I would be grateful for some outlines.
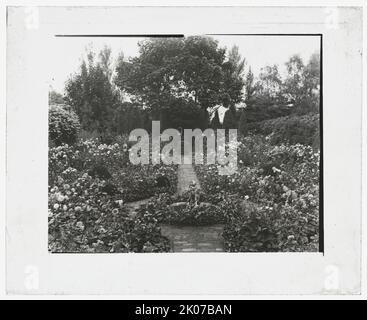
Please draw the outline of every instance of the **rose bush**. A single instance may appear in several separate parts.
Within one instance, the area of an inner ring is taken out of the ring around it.
[[[276,205],[272,206],[264,206],[264,205],[244,207],[241,201],[236,200],[234,201],[227,201],[223,206],[227,219],[223,233],[226,249],[232,252],[253,252],[318,251],[318,212],[312,211],[305,213],[296,209],[296,207],[288,204],[281,206]]]
[[[67,168],[76,169],[79,174],[87,173],[95,165],[101,165],[108,169],[112,176],[110,182],[116,186],[122,194],[122,199],[126,202],[134,201],[148,198],[158,193],[163,192],[174,193],[177,185],[176,166],[160,165],[132,165],[129,160],[129,156],[126,136],[126,140],[120,139],[119,142],[111,145],[100,144],[97,139],[82,141],[72,146],[65,144],[49,149],[49,185],[52,185],[55,181]],[[169,186],[163,189],[157,186],[156,179],[159,176],[164,176],[170,181]]]
[[[69,169],[64,172],[49,192],[49,251],[54,252],[141,252],[148,246],[152,252],[167,251],[169,248],[167,240],[160,235],[160,230],[156,221],[143,212],[139,213],[138,217],[130,217],[121,199],[109,196],[100,192],[100,187],[106,183],[98,179],[94,179],[86,174],[78,177],[76,170]],[[75,183],[68,184],[71,179]]]
[[[315,152],[312,147],[299,144],[273,146],[266,137],[250,137],[242,138],[238,150],[238,169],[233,175],[219,175],[217,165],[196,165],[196,171],[208,201],[219,206],[225,221],[225,230],[223,235],[227,250],[232,251],[318,251],[319,199],[319,152]],[[250,203],[254,205],[248,206],[243,203]]]
[[[112,145],[99,144],[97,140],[89,140],[79,142],[72,146],[65,144],[49,149],[49,251],[54,252],[160,252],[169,250],[168,240],[161,235],[157,220],[148,211],[140,210],[132,217],[124,204],[129,201],[146,198],[162,192],[174,192],[176,185],[176,170],[174,166],[154,166],[148,165],[134,166],[129,163],[126,143],[116,143]],[[103,164],[112,175],[107,181],[88,174],[90,168],[96,164]],[[171,185],[167,188],[157,188],[154,178],[159,175],[166,175]],[[113,186],[117,191],[113,193],[106,193],[106,185]]]

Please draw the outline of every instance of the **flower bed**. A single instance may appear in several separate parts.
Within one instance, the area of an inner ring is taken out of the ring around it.
[[[318,212],[314,211],[305,214],[289,204],[282,206],[256,206],[244,208],[243,203],[239,201],[226,202],[225,208],[228,219],[224,229],[223,235],[226,249],[232,252],[260,252],[313,251],[318,251]]]
[[[148,165],[134,166],[129,163],[127,151],[123,144],[119,143],[111,145],[98,144],[96,140],[88,140],[72,146],[64,145],[49,149],[49,251],[54,252],[164,252],[169,250],[168,240],[161,235],[157,220],[147,212],[140,210],[134,218],[128,214],[125,203],[129,201],[144,199],[162,192],[171,193],[175,192],[176,183],[176,168],[172,166],[154,166]],[[91,173],[91,168],[97,164],[103,164],[105,170],[110,176],[104,179]],[[158,187],[155,178],[163,174],[171,184],[166,187]]]
[[[237,172],[229,176],[218,174],[218,169],[216,165],[204,165],[196,166],[196,171],[209,201],[220,207],[226,223],[223,235],[227,250],[232,251],[318,251],[319,195],[319,153],[315,153],[311,147],[298,144],[274,146],[270,145],[265,138],[249,137],[242,139],[238,152],[239,166]],[[256,138],[256,144],[251,140]],[[246,165],[243,159],[247,159]]]
[[[123,140],[112,145],[99,144],[97,140],[87,140],[72,146],[64,145],[49,149],[49,185],[52,186],[60,175],[69,170],[75,170],[81,175],[88,172],[96,165],[101,165],[107,169],[111,175],[109,182],[115,186],[121,194],[121,199],[125,202],[135,201],[148,198],[161,192],[175,193],[177,183],[176,166],[160,165],[132,165],[129,160],[128,152],[126,147],[127,143]],[[156,179],[159,176],[165,176],[168,180],[170,185],[164,188],[157,186]]]
[[[161,236],[157,220],[141,211],[137,217],[130,217],[122,201],[116,196],[110,196],[99,192],[100,188],[106,182],[91,178],[88,174],[77,178],[73,184],[64,183],[69,179],[60,177],[55,185],[50,189],[49,198],[49,251],[54,252],[132,252],[152,251],[157,252],[169,250],[167,239]],[[78,174],[71,170],[69,176]]]

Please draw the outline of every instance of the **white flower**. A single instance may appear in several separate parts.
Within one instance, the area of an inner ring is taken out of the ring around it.
[[[99,233],[106,233],[106,230],[102,227],[101,226],[98,230]]]
[[[56,195],[56,199],[59,203],[60,202],[64,201],[65,197],[60,193],[57,193]]]
[[[76,224],[76,226],[79,230],[84,231],[85,227],[82,221],[78,221]]]
[[[275,167],[272,167],[273,172],[281,172],[281,170]]]
[[[116,200],[115,203],[116,203],[121,207],[123,204],[123,200]]]

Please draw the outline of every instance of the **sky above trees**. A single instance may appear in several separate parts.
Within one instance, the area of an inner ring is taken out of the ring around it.
[[[319,51],[320,47],[319,37],[291,36],[211,36],[215,39],[219,41],[219,46],[230,48],[236,44],[242,57],[246,58],[247,66],[250,66],[255,76],[258,76],[262,68],[268,65],[278,64],[281,75],[286,72],[285,63],[292,54],[299,54],[306,63],[312,54]],[[115,62],[122,51],[125,57],[135,57],[138,53],[138,48],[137,43],[144,38],[54,38],[50,47],[55,62],[50,73],[51,76],[49,85],[58,92],[63,93],[64,85],[70,74],[72,74],[77,71],[88,47],[97,52],[105,46],[109,46],[112,50],[112,57]]]

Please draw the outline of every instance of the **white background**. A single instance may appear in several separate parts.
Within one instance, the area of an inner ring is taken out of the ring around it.
[[[151,9],[143,19],[134,15],[148,9],[134,10],[125,8],[119,14],[104,16],[99,14],[105,10],[85,10],[86,14],[69,11],[77,24],[64,20],[58,24],[57,16],[39,10],[39,23],[36,29],[25,29],[23,8],[14,12],[12,21],[22,22],[9,29],[9,48],[7,112],[7,166],[8,170],[7,183],[8,202],[7,223],[8,254],[7,259],[8,294],[52,294],[56,293],[93,294],[265,294],[347,294],[360,292],[361,214],[361,54],[361,27],[359,23],[362,12],[355,9],[337,9],[337,24],[330,23],[330,15],[336,12],[321,8],[307,9],[256,9],[252,8],[202,9],[156,9],[160,14],[167,10],[164,16],[151,15]],[[42,43],[54,33],[87,33],[301,33],[324,33],[324,177],[325,223],[325,256],[318,254],[177,254],[49,255],[47,250],[47,80],[52,68],[47,48]],[[38,288],[29,289],[29,271],[38,271]],[[0,117],[4,124],[4,109]],[[3,85],[7,79],[2,76]]]

